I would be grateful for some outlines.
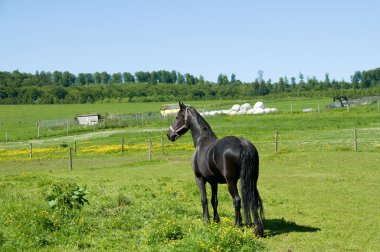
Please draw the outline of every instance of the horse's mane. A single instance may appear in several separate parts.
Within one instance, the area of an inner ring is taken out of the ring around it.
[[[209,135],[216,137],[215,133],[212,130],[210,126],[207,121],[203,118],[195,108],[191,107],[195,113],[196,115],[196,119],[201,128]]]

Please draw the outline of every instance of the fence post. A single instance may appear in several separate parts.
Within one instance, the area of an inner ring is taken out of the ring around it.
[[[66,129],[67,137],[69,134],[69,123],[70,122],[66,121]]]
[[[40,120],[38,120],[37,125],[37,137],[39,140],[40,136]]]
[[[74,141],[74,151],[75,155],[77,151],[77,143],[78,142]]]
[[[164,154],[164,138],[162,134],[161,136],[161,144],[162,154]]]
[[[30,158],[34,157],[33,156],[33,150],[32,143],[30,143],[30,150],[29,155],[30,153]]]
[[[152,142],[150,138],[148,143],[149,155],[149,159],[151,162],[152,158]]]
[[[278,150],[278,130],[276,130],[275,133],[275,151],[277,154]]]
[[[5,142],[8,143],[8,131],[6,128],[5,133]]]
[[[123,155],[124,151],[124,140],[125,142],[124,136],[121,141],[121,152]]]
[[[69,166],[70,170],[73,170],[72,159],[72,150],[70,146],[69,151]]]
[[[291,115],[293,111],[293,105],[291,104],[290,111]]]
[[[354,144],[355,150],[357,153],[358,148],[357,150],[357,130],[355,126],[354,128]]]

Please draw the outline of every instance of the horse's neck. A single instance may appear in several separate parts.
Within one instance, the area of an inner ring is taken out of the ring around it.
[[[196,147],[202,144],[211,144],[211,145],[218,140],[215,134],[210,134],[209,132],[205,132],[194,130],[191,131],[194,144],[194,147]]]
[[[197,123],[194,123],[191,128],[191,132],[194,144],[195,148],[196,147],[202,144],[208,144],[213,145],[218,139],[211,129],[209,125],[206,123],[202,121],[203,119],[201,121],[197,121]]]

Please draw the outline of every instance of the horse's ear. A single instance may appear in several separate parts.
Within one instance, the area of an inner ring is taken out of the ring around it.
[[[180,101],[179,100],[179,105],[180,109],[184,109],[186,106]]]

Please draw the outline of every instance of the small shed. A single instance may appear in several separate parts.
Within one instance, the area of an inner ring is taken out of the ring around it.
[[[80,125],[84,125],[88,126],[89,125],[93,125],[98,124],[99,120],[99,115],[97,114],[90,114],[88,115],[79,115],[78,114],[77,119]]]

